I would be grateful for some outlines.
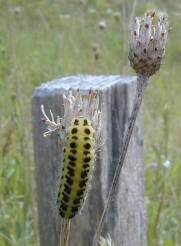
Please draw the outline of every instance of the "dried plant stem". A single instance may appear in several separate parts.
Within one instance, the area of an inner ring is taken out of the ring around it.
[[[147,86],[148,80],[148,76],[138,75],[137,84],[137,91],[133,108],[131,116],[129,122],[128,126],[123,143],[123,145],[121,153],[115,172],[112,183],[110,188],[105,206],[99,223],[96,230],[94,237],[92,246],[94,246],[98,245],[98,243],[102,229],[107,210],[108,211],[110,203],[113,197],[117,183],[118,183],[119,178],[123,165],[126,155],[131,137],[135,123],[144,95]]]
[[[71,220],[69,219],[63,219],[61,227],[60,240],[60,246],[68,246],[69,236],[70,228],[70,224]]]

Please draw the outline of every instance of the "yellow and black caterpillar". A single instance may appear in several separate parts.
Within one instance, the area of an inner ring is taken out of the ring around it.
[[[94,130],[91,125],[91,122],[87,118],[81,117],[73,120],[72,126],[68,129],[67,134],[66,142],[64,150],[64,155],[62,173],[57,199],[57,204],[60,216],[69,219],[74,217],[78,213],[82,206],[86,195],[89,183],[92,173],[95,155],[94,144]]]

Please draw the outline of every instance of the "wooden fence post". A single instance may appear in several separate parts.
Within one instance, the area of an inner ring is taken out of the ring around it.
[[[58,246],[60,231],[60,219],[57,215],[56,208],[56,190],[58,179],[58,173],[61,165],[59,148],[57,136],[55,135],[47,139],[43,138],[43,134],[45,127],[41,120],[40,104],[44,104],[46,112],[51,109],[55,116],[63,114],[63,102],[62,95],[67,92],[70,87],[75,91],[78,87],[82,93],[85,93],[91,88],[99,92],[101,104],[100,105],[103,116],[103,134],[104,144],[95,164],[94,176],[92,182],[92,187],[87,198],[82,212],[72,220],[70,235],[70,246],[91,246],[92,241],[96,226],[100,218],[118,159],[124,134],[133,105],[136,88],[136,77],[113,75],[115,76],[93,76],[84,75],[66,77],[48,82],[35,89],[32,99],[32,115],[36,172],[36,177],[40,238],[41,246]],[[135,126],[127,155],[126,161],[123,167],[116,193],[107,216],[102,235],[105,236],[109,233],[116,246],[146,246],[146,230],[144,200],[144,184],[143,151],[142,135],[139,115]]]

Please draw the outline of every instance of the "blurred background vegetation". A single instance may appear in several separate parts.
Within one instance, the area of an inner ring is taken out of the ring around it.
[[[181,245],[181,152],[181,72],[180,66],[181,62],[181,0],[161,0],[155,1],[137,0],[33,0],[29,1],[21,0],[0,0],[0,134],[0,246],[32,246],[39,245],[37,229],[37,212],[34,173],[31,120],[31,107],[30,102],[33,89],[42,82],[69,74],[87,73],[92,74],[135,74],[130,68],[127,57],[128,49],[128,30],[133,16],[143,14],[145,10],[152,9],[168,13],[172,29],[169,38],[165,60],[159,73],[152,77],[145,99],[143,116],[144,120],[144,135],[145,143],[144,147],[145,167],[145,202],[147,209],[148,237],[148,246],[155,246],[159,245],[170,246]]]

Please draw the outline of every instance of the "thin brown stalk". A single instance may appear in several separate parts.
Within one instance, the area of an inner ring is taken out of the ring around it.
[[[138,75],[137,84],[137,91],[133,108],[124,139],[120,156],[115,172],[111,186],[108,195],[105,206],[95,233],[92,246],[94,246],[98,245],[98,243],[101,233],[104,221],[111,202],[114,194],[115,193],[115,189],[119,180],[119,178],[124,162],[128,148],[131,137],[135,123],[138,114],[144,95],[147,86],[148,80],[148,76]]]
[[[60,245],[58,246],[68,246],[69,239],[70,227],[71,220],[69,219],[63,219],[61,227],[60,238]]]

